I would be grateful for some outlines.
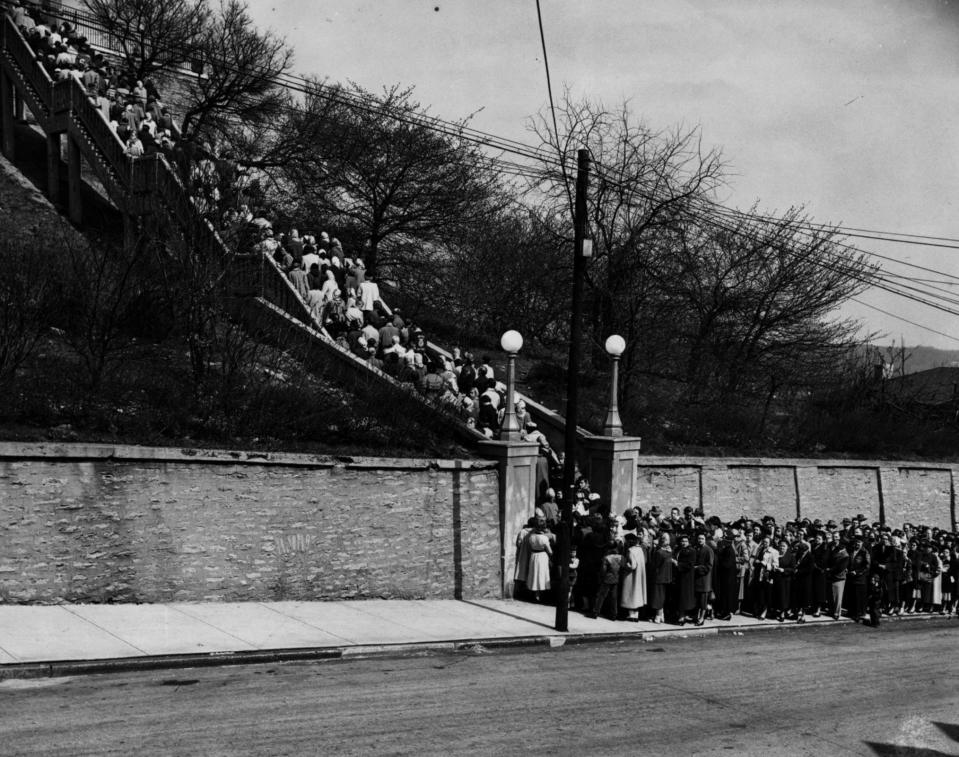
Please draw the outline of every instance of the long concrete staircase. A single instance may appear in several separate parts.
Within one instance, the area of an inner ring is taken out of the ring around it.
[[[132,227],[138,218],[155,216],[155,228],[175,228],[194,245],[224,262],[226,283],[235,315],[260,333],[283,333],[283,344],[311,366],[334,376],[355,390],[376,393],[409,407],[421,420],[428,415],[432,423],[469,445],[486,438],[442,405],[429,402],[405,385],[338,346],[314,319],[310,310],[272,259],[259,255],[241,254],[232,249],[203,214],[176,170],[161,153],[134,159],[125,154],[124,146],[76,77],[53,81],[9,16],[3,15],[0,30],[0,104],[3,152],[12,159],[16,153],[15,120],[20,102],[30,110],[47,140],[48,192],[53,203],[60,203],[61,142],[66,139],[68,179],[66,205],[72,222],[82,224],[81,183],[81,159],[90,166],[109,198]],[[561,416],[520,393],[517,398],[525,399],[530,413],[555,449],[562,449],[566,424]],[[438,355],[450,354],[431,342],[428,348]],[[74,10],[69,19],[81,26],[83,22]],[[584,440],[592,435],[578,428],[578,436]]]

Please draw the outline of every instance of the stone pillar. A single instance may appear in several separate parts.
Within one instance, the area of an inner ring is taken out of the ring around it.
[[[67,142],[68,168],[68,193],[69,217],[72,222],[78,224],[82,222],[82,202],[81,155],[80,149],[74,138],[68,135]]]
[[[9,77],[0,70],[0,128],[2,128],[2,152],[11,161],[15,159],[14,107],[13,103],[14,89]]]
[[[610,436],[593,436],[581,442],[588,461],[588,474],[591,490],[600,494],[604,508],[604,512],[618,515],[634,504],[635,485],[641,445],[640,437]]]
[[[950,468],[950,516],[954,531],[959,531],[959,513],[957,513],[956,498],[956,489],[955,485],[956,475],[956,468]],[[953,598],[955,599],[956,588],[953,588]]]
[[[48,196],[52,204],[58,204],[60,201],[61,147],[62,144],[61,133],[49,133],[46,138],[47,168],[47,184]]]
[[[478,443],[480,454],[499,463],[499,497],[502,591],[504,597],[511,598],[514,592],[513,582],[516,554],[516,536],[534,512],[536,503],[536,471],[539,445],[535,443],[496,441],[487,441]]]

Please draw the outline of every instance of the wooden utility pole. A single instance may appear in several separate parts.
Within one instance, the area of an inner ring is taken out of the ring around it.
[[[590,161],[587,149],[579,149],[578,154],[578,164],[574,213],[574,252],[572,309],[570,329],[570,342],[567,372],[567,396],[565,436],[565,452],[561,517],[557,548],[557,559],[559,563],[559,583],[556,594],[556,610],[555,631],[568,632],[569,563],[572,532],[572,511],[575,495],[576,450],[578,419],[578,390],[582,334],[583,287],[585,274],[584,242],[586,237],[588,179]]]

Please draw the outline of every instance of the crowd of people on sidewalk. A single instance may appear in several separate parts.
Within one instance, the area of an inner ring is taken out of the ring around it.
[[[581,484],[573,511],[569,596],[557,597],[556,535],[560,524],[560,511],[553,488],[518,535],[514,578],[520,591],[535,601],[565,602],[591,619],[602,615],[613,620],[702,625],[708,619],[728,621],[735,615],[802,623],[809,616],[847,617],[877,625],[883,615],[930,613],[959,616],[959,539],[954,532],[908,523],[897,529],[858,515],[837,521],[804,518],[779,524],[773,516],[727,522],[688,507],[664,515],[658,506],[628,509],[620,516],[606,515],[598,496]]]

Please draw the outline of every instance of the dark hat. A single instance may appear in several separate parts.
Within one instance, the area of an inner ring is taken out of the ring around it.
[[[657,505],[653,505],[650,509],[650,514],[657,515],[662,513],[662,512],[661,508]]]
[[[851,520],[851,519],[847,517],[842,519],[842,524],[845,525],[850,525],[852,521]]]
[[[836,521],[831,519],[827,522],[826,527],[829,528],[836,528],[838,527]]]

